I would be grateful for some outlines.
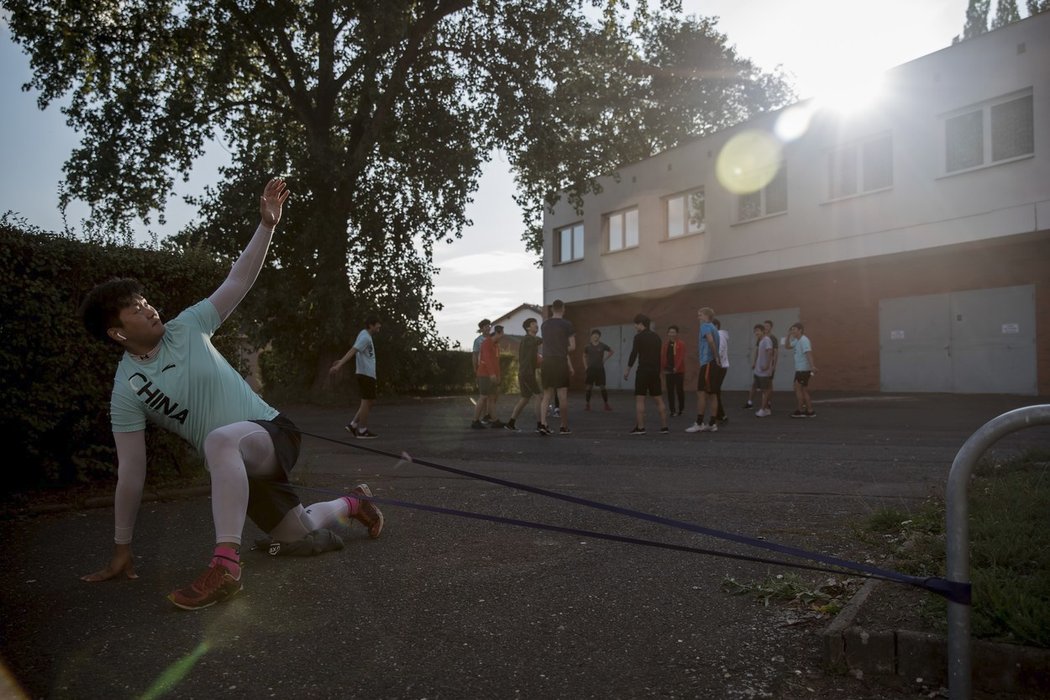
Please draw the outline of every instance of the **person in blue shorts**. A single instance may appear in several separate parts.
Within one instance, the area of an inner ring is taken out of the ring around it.
[[[348,496],[304,508],[287,477],[298,456],[301,436],[293,422],[263,400],[213,346],[211,336],[242,300],[256,280],[289,193],[282,179],[275,178],[266,185],[260,201],[260,224],[225,280],[212,294],[165,323],[145,297],[141,285],[134,279],[114,279],[95,286],[81,304],[81,317],[88,332],[97,339],[117,345],[125,351],[116,369],[110,403],[111,422],[118,460],[118,474],[114,505],[115,534],[113,552],[106,567],[81,578],[90,582],[137,577],[131,543],[147,470],[146,423],[153,423],[184,438],[200,452],[210,473],[215,542],[209,565],[195,581],[167,596],[179,609],[200,609],[225,600],[243,590],[239,549],[246,518],[250,518],[276,542],[294,544],[310,539],[352,516],[367,527],[372,538],[380,536],[385,518],[369,500],[372,494],[367,485],[358,485]]]

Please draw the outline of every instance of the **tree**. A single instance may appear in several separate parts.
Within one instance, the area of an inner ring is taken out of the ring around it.
[[[963,34],[953,38],[953,44],[963,40],[970,39],[985,33],[988,31],[988,18],[990,7],[990,0],[970,0],[967,8]]]
[[[996,29],[1020,20],[1020,15],[1018,9],[1016,0],[997,0],[996,10],[996,14],[991,24],[991,29]]]
[[[440,345],[432,322],[432,247],[459,237],[483,161],[496,146],[507,151],[528,215],[527,245],[538,251],[538,216],[562,188],[576,196],[595,187],[595,177],[627,162],[782,103],[790,95],[779,77],[764,75],[734,55],[707,20],[680,20],[640,2],[632,13],[624,0],[383,0],[99,0],[73,4],[60,0],[0,0],[10,16],[11,35],[29,51],[41,108],[68,94],[67,120],[85,135],[66,165],[66,199],[76,196],[91,203],[93,223],[119,232],[162,211],[177,176],[185,178],[208,141],[219,138],[232,154],[219,185],[198,202],[203,220],[169,242],[176,249],[202,246],[230,258],[243,247],[259,183],[275,172],[287,177],[294,192],[268,268],[246,307],[260,328],[259,343],[271,339],[280,350],[311,367],[318,387],[332,358],[343,351],[367,311],[379,311],[406,364],[413,349]],[[677,10],[676,0],[661,0],[663,10]]]

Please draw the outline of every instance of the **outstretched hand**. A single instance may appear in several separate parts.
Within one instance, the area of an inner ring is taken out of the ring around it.
[[[273,178],[268,182],[260,199],[260,208],[261,224],[270,227],[275,227],[281,218],[283,206],[290,194],[284,180],[280,178]]]
[[[88,582],[99,582],[113,579],[122,574],[128,579],[137,579],[139,575],[135,574],[134,559],[130,545],[121,545],[117,544],[109,564],[104,568],[96,572],[82,576],[81,580]]]

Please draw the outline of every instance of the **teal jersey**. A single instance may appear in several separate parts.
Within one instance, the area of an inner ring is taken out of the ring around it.
[[[221,321],[213,304],[206,299],[183,311],[166,325],[158,353],[148,361],[139,361],[126,353],[117,367],[111,401],[111,422],[113,432],[132,432],[144,429],[148,420],[184,438],[202,453],[205,439],[214,429],[237,422],[274,419],[279,412],[262,400],[210,342]]]

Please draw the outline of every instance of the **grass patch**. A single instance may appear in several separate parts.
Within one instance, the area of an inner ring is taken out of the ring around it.
[[[987,460],[979,464],[971,480],[969,498],[970,561],[973,589],[972,634],[978,638],[1050,648],[1050,451],[1031,451],[1011,460]],[[929,500],[911,512],[891,508],[875,511],[857,531],[859,538],[889,554],[889,565],[905,573],[921,576],[944,576],[946,571],[945,506],[942,500]],[[938,596],[926,596],[922,615],[935,627],[943,628],[946,615],[946,602]]]
[[[828,578],[816,583],[808,581],[797,573],[771,575],[762,581],[752,582],[741,582],[731,577],[726,577],[722,583],[723,591],[733,595],[750,595],[756,597],[767,607],[772,603],[786,604],[817,613],[823,616],[833,616],[839,612],[860,585],[856,579],[834,577]]]

